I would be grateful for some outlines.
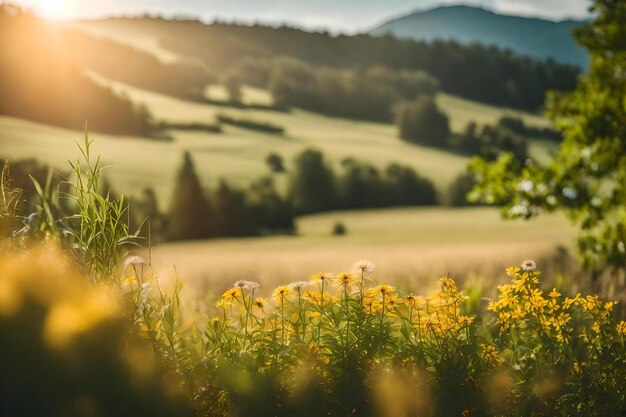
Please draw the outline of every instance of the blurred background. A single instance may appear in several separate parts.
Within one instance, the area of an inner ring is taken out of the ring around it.
[[[44,183],[51,167],[55,185],[70,171],[67,160],[76,161],[86,125],[94,142],[92,150],[108,167],[102,193],[131,197],[130,221],[150,242],[153,267],[170,274],[173,266],[188,285],[220,294],[237,279],[249,279],[272,285],[327,271],[340,272],[362,257],[377,264],[379,278],[418,289],[448,273],[461,280],[483,277],[497,282],[505,280],[502,268],[532,257],[552,276],[589,277],[578,266],[575,247],[576,227],[559,211],[528,221],[504,221],[495,200],[470,201],[477,176],[467,171],[473,157],[492,162],[505,153],[521,165],[548,163],[564,137],[544,114],[546,93],[572,91],[589,66],[586,50],[576,44],[573,32],[593,17],[585,0],[483,0],[459,2],[430,0],[348,1],[165,1],[161,0],[80,2],[72,0],[37,0],[0,3],[0,157],[10,160],[12,181],[33,201],[37,199],[28,174]]]

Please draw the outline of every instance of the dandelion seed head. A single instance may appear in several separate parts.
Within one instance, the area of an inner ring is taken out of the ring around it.
[[[252,291],[257,289],[259,288],[259,284],[255,282],[251,281],[244,280],[240,280],[236,282],[235,281],[234,287],[236,288],[243,289],[248,291]]]
[[[311,285],[312,284],[308,281],[297,281],[289,284],[289,288],[299,292],[300,293]]]
[[[146,262],[142,257],[138,256],[130,256],[125,259],[125,260],[123,265],[125,269],[129,269],[127,268],[142,266],[146,264]]]
[[[360,260],[356,262],[355,262],[352,267],[352,272],[358,275],[368,273],[373,273],[376,268],[376,267],[373,263],[368,260]]]
[[[522,261],[521,265],[520,265],[523,270],[526,271],[532,271],[536,270],[536,263],[534,260],[530,259],[525,259],[527,260]]]

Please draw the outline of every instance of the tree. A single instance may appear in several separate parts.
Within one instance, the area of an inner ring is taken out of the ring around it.
[[[626,52],[626,2],[619,0],[595,0],[592,9],[596,19],[574,32],[578,42],[589,50],[590,58],[589,73],[580,77],[575,91],[564,94],[553,93],[548,96],[547,105],[548,114],[564,137],[558,151],[550,162],[544,165],[533,163],[522,166],[509,155],[504,155],[492,164],[477,159],[473,163],[473,169],[481,179],[477,192],[482,201],[503,203],[504,214],[509,217],[531,218],[543,211],[564,210],[580,228],[578,247],[585,267],[596,271],[606,268],[625,269],[626,262],[626,109],[624,105]]]
[[[228,92],[230,102],[236,104],[241,103],[241,84],[236,74],[228,73],[224,78],[222,82],[223,86],[225,87]]]
[[[272,173],[280,173],[285,172],[285,169],[282,157],[279,155],[275,153],[271,153],[267,156],[266,161],[266,163],[270,169]]]
[[[221,180],[218,187],[213,196],[213,224],[212,229],[216,236],[243,236],[255,234],[257,227],[252,221],[246,201],[245,193],[230,186],[223,180]]]
[[[169,239],[175,240],[199,239],[208,237],[211,235],[209,219],[211,218],[211,207],[205,195],[195,170],[194,166],[190,153],[186,151],[183,157],[183,163],[178,173],[175,188],[172,196],[169,220]]]
[[[335,177],[334,173],[325,163],[323,155],[320,151],[309,149],[304,151],[296,157],[294,167],[293,175],[290,182],[289,194],[296,214],[303,214],[317,212],[326,211],[336,208],[336,200]]]
[[[389,165],[385,172],[385,176],[384,187],[388,194],[386,205],[391,206],[397,205],[402,206],[425,205],[433,205],[437,203],[437,198],[434,184],[429,179],[419,176],[414,169],[394,163]]]
[[[400,138],[410,142],[425,145],[442,147],[446,146],[450,132],[448,118],[444,113],[440,111],[432,98],[428,96],[422,96],[411,102],[404,102],[398,106],[396,115]]]

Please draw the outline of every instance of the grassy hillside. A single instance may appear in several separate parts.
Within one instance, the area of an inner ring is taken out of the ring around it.
[[[490,208],[450,209],[432,208],[407,208],[333,213],[301,217],[298,221],[299,236],[240,239],[228,239],[205,242],[167,244],[155,248],[152,255],[158,261],[157,268],[166,274],[171,274],[173,264],[189,285],[217,292],[227,289],[239,277],[260,281],[267,288],[282,282],[304,279],[317,272],[342,272],[358,259],[366,258],[378,265],[377,277],[384,280],[394,279],[396,284],[410,283],[417,290],[430,286],[440,276],[450,273],[461,281],[475,274],[481,275],[493,282],[502,282],[505,278],[503,268],[529,257],[540,260],[553,254],[557,245],[571,246],[575,230],[565,218],[550,214],[529,222],[509,222],[501,219],[497,210]],[[347,226],[348,235],[341,237],[330,237],[331,228],[339,220]],[[543,270],[548,265],[539,263]]]
[[[149,141],[136,137],[128,137],[123,140],[105,135],[95,135],[95,151],[102,155],[103,161],[116,167],[110,170],[110,178],[116,188],[123,193],[139,193],[144,186],[154,187],[162,203],[166,204],[174,176],[185,149],[191,151],[201,178],[206,185],[215,184],[221,177],[238,184],[246,183],[268,172],[264,160],[268,153],[277,152],[289,162],[294,155],[309,147],[320,148],[337,165],[341,159],[350,156],[371,162],[381,168],[391,162],[397,162],[411,166],[435,182],[440,191],[445,190],[449,183],[465,168],[468,158],[439,150],[410,144],[398,139],[395,126],[327,117],[298,110],[288,113],[259,110],[245,110],[191,102],[137,89],[91,75],[98,81],[129,97],[136,103],[144,105],[157,121],[212,123],[219,112],[234,117],[272,123],[286,129],[285,135],[274,136],[226,125],[222,134],[184,131],[168,131],[174,140],[169,142]],[[74,141],[81,137],[81,132],[59,129],[7,117],[0,117],[0,147],[5,155],[18,158],[35,156],[56,166],[64,166],[68,158],[78,153]],[[441,94],[438,99],[442,107],[450,116],[453,130],[461,130],[469,120],[476,120],[480,123],[493,123],[505,113],[520,116],[530,125],[543,126],[547,122],[536,116],[493,107]],[[536,143],[531,147],[537,156],[544,155],[553,144]],[[248,89],[252,101],[264,99],[266,93],[261,90]]]

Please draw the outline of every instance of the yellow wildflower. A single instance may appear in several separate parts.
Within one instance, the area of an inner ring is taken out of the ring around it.
[[[573,365],[573,369],[575,374],[581,374],[586,364],[586,362],[574,362]]]
[[[553,298],[555,299],[561,296],[561,293],[556,290],[556,288],[553,288],[551,292],[547,295],[551,298]]]
[[[266,299],[265,298],[257,297],[254,302],[255,307],[256,307],[261,310],[262,310],[266,307],[267,303]]]
[[[239,295],[241,294],[241,292],[239,288],[234,288],[234,287],[230,289],[223,293],[222,298],[224,301],[229,302],[227,301],[237,300]]]
[[[507,274],[508,275],[513,277],[517,275],[519,273],[520,269],[521,268],[514,266],[510,266],[512,267],[509,267],[505,270]]]
[[[336,276],[335,278],[336,286],[341,289],[345,289],[356,283],[356,279],[355,276],[350,273],[346,272],[345,273],[341,273]]]
[[[284,302],[289,296],[291,292],[289,286],[279,286],[273,291],[272,298],[280,302]]]
[[[333,275],[332,273],[318,273],[310,277],[311,281],[317,281],[326,282],[331,279],[332,279]]]

